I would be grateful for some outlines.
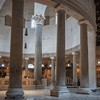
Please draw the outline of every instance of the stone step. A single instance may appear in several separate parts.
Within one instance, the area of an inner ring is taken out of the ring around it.
[[[98,88],[96,89],[92,89],[93,94],[96,95],[100,95],[100,89]]]
[[[88,94],[86,95],[92,94],[92,93],[91,89],[87,88],[83,88],[79,89],[75,92],[78,94]]]
[[[45,89],[45,86],[41,85],[37,85],[36,84],[35,89]]]

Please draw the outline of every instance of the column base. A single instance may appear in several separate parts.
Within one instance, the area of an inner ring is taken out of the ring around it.
[[[55,87],[51,90],[50,91],[50,95],[53,96],[59,97],[60,96],[65,96],[69,94],[69,91],[66,86],[53,86]]]
[[[78,87],[77,82],[73,82],[73,87]]]
[[[49,86],[51,90],[54,89],[54,85],[52,84]]]
[[[80,88],[75,92],[78,94],[89,94],[87,95],[92,94],[92,92],[90,88]]]
[[[100,89],[91,89],[94,95],[100,95]]]
[[[42,80],[42,84],[43,86],[47,86],[47,78],[43,78]]]
[[[6,91],[6,95],[5,99],[10,100],[19,99],[23,100],[24,99],[23,95],[24,95],[23,89],[17,88],[9,88],[7,92]]]

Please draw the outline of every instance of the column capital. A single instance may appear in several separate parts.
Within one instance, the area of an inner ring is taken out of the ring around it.
[[[33,17],[32,15],[32,20],[33,18],[36,22],[36,24],[43,24],[43,22],[45,18],[41,15],[34,15]]]
[[[58,9],[57,12],[62,12],[66,13],[67,12],[63,9]]]
[[[88,24],[87,20],[83,19],[81,21],[80,19],[78,23],[79,25],[84,24]]]
[[[60,2],[59,4],[55,6],[55,10],[56,12],[61,11],[65,11],[66,12],[65,8],[64,7]]]

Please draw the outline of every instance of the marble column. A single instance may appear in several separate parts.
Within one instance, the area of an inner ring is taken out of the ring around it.
[[[73,86],[77,86],[77,53],[75,52],[71,53],[73,54]]]
[[[88,66],[89,68],[88,61],[88,45],[87,32],[87,24],[85,20],[79,22],[80,26],[80,84],[81,88],[89,88],[89,71]]]
[[[29,58],[25,58],[26,62],[25,69],[25,77],[28,78],[28,64]]]
[[[6,99],[10,100],[19,99],[23,99],[24,91],[23,93],[22,84],[22,50],[23,44],[22,46],[23,42],[23,10],[24,0],[12,0],[12,19],[11,34],[11,42],[10,57],[10,68],[9,83],[9,87],[6,93],[6,97],[7,95]]]
[[[95,89],[96,87],[96,35],[95,31],[90,31],[92,32],[88,32],[88,48],[89,54],[88,52],[89,57],[88,55],[89,63],[89,86],[91,89]]]
[[[42,65],[41,67],[42,63],[42,28],[44,17],[43,19],[42,15],[37,15],[32,18],[34,19],[36,23],[35,34],[36,34],[35,41],[35,59],[34,66],[35,64],[34,73],[34,78],[36,81],[36,85],[39,85],[37,86],[42,85]]]
[[[69,91],[67,88],[67,86],[65,84],[65,78],[66,74],[64,73],[66,73],[65,62],[65,11],[63,10],[58,10],[57,13],[57,18],[58,16],[57,22],[58,20],[57,27],[57,45],[56,60],[56,70],[55,68],[56,72],[56,80],[54,88],[50,91],[50,95],[53,96],[62,96],[66,95]]]
[[[51,61],[51,66],[52,64],[51,69],[51,86],[54,86],[55,84],[55,58],[54,57],[50,57]]]

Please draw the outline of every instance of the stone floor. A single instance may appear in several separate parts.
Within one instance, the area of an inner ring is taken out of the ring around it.
[[[81,94],[71,93],[68,95],[61,97],[51,97],[50,94],[50,90],[48,89],[43,89],[41,90],[24,90],[25,96],[24,95],[25,99],[23,100],[100,100],[100,95],[91,95]],[[0,91],[0,100],[4,100],[6,91]]]

